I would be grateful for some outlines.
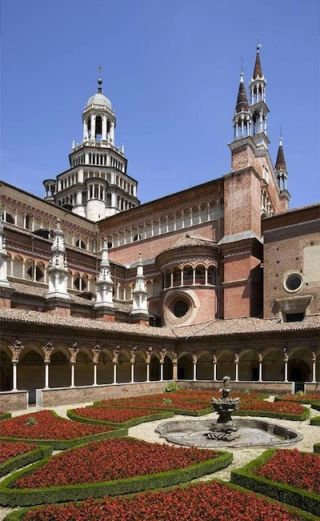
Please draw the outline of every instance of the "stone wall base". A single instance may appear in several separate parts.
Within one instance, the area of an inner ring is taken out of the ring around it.
[[[0,392],[0,411],[9,412],[17,410],[25,410],[28,406],[28,391],[10,391],[6,392]]]

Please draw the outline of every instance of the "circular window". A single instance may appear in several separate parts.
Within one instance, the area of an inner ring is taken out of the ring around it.
[[[175,316],[179,318],[185,316],[189,309],[189,306],[187,302],[183,300],[179,300],[175,302],[173,306],[172,311]]]
[[[288,275],[285,281],[285,289],[288,291],[296,291],[300,289],[303,283],[303,279],[300,273],[293,273],[289,275]]]

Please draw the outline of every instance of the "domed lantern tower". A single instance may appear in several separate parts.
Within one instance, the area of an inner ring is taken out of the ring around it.
[[[89,97],[82,114],[83,137],[81,144],[73,142],[72,151],[69,155],[70,168],[57,176],[54,187],[52,178],[43,182],[46,192],[46,199],[92,221],[98,221],[122,211],[127,210],[138,205],[137,192],[137,181],[127,174],[127,160],[124,153],[124,147],[119,148],[115,147],[115,133],[116,119],[110,99],[103,92],[102,87],[103,81],[99,77],[97,91],[94,95]]]

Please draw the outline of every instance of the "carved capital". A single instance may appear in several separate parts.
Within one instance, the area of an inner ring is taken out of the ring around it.
[[[316,352],[312,352],[312,361],[315,362],[316,362],[317,358],[317,356]]]
[[[77,355],[79,351],[79,348],[77,346],[77,342],[74,342],[73,346],[70,348],[68,348],[70,355],[70,362],[71,364],[75,364],[76,362]]]
[[[234,359],[235,364],[238,364],[239,362],[239,355],[240,354],[236,353],[235,352]]]
[[[133,364],[135,363],[137,348],[138,347],[133,347],[130,351],[130,363]]]
[[[120,350],[119,346],[116,346],[113,350],[113,355],[112,362],[115,364],[119,363],[118,362]]]
[[[177,365],[178,361],[178,357],[176,352],[174,352],[172,358],[172,363],[175,365]]]
[[[212,359],[213,364],[217,364],[217,357],[215,353],[214,352]]]
[[[9,348],[12,354],[12,363],[17,363],[19,362],[19,358],[21,353],[24,348],[24,347],[21,341],[17,340],[15,340],[13,344],[9,346]]]
[[[93,364],[98,364],[99,360],[99,356],[100,356],[101,349],[99,344],[96,344],[92,349],[92,360]]]
[[[164,364],[164,360],[166,355],[166,350],[164,347],[162,350],[161,348],[160,355],[160,364]]]
[[[152,347],[150,347],[147,349],[146,356],[146,363],[149,364],[150,364],[152,353]]]
[[[42,346],[41,348],[44,354],[44,363],[50,363],[51,359],[51,356],[54,349],[53,345],[51,342],[47,342],[46,345]]]
[[[193,364],[196,364],[197,362],[197,355],[196,353],[192,353],[192,360]]]

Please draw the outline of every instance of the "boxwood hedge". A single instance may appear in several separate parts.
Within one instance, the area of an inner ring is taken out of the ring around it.
[[[319,426],[320,426],[320,416],[316,416],[312,418],[311,417],[310,424],[310,425]]]
[[[282,483],[273,481],[264,477],[256,475],[256,471],[266,463],[275,453],[276,449],[269,449],[260,456],[243,467],[232,471],[231,474],[231,481],[236,484],[248,489],[273,498],[284,503],[289,504],[316,515],[320,513],[320,497],[315,493],[307,491]]]
[[[3,476],[12,472],[22,467],[30,464],[36,461],[44,458],[52,454],[52,448],[49,446],[41,446],[43,447],[38,447],[27,452],[13,457],[1,463],[0,464],[0,476]]]
[[[37,488],[32,489],[28,488],[21,489],[17,488],[13,488],[15,481],[23,476],[30,474],[48,462],[49,458],[47,457],[25,469],[17,471],[5,479],[0,484],[0,505],[13,507],[20,506],[26,506],[82,500],[89,498],[87,497],[98,498],[107,495],[121,495],[143,491],[149,489],[165,488],[181,483],[189,481],[214,472],[223,468],[230,464],[233,458],[232,453],[224,452],[219,452],[218,457],[183,468],[152,474],[148,474],[124,479],[104,482],[89,483],[76,485],[71,485]]]
[[[250,496],[254,495],[269,502],[271,504],[284,505],[272,499],[250,491],[246,489],[232,483],[226,482],[220,480],[216,480],[221,484],[227,487],[240,492],[248,495],[248,500],[250,500]],[[317,521],[319,518],[309,513],[288,505],[286,505],[287,510],[291,513],[297,516],[302,521]],[[23,521],[24,517],[26,513],[39,508],[40,507],[33,507],[31,508],[24,508],[17,511],[12,512],[5,517],[5,521]],[[185,489],[191,487],[190,483],[186,483],[176,486],[165,489],[169,492],[174,489]],[[157,489],[155,492],[163,491],[163,489]],[[135,494],[131,494],[126,497],[133,497]],[[76,504],[81,504],[81,502],[76,502]]]
[[[11,413],[7,412],[1,412],[0,415],[0,421],[6,419],[11,418],[12,414],[11,416]]]
[[[116,423],[109,421],[105,420],[101,420],[93,418],[83,417],[77,414],[72,409],[67,411],[68,417],[72,420],[85,423],[103,425],[108,425],[120,428],[124,428],[128,429],[128,428],[141,423],[149,422],[157,420],[169,418],[175,415],[174,413],[165,411],[156,413],[149,415],[133,418],[125,422],[120,423]]]
[[[295,421],[303,421],[309,418],[310,414],[310,410],[305,407],[303,413],[299,414],[280,413],[276,412],[268,411],[254,411],[238,410],[233,413],[233,416],[246,416],[265,417],[281,419]]]
[[[126,428],[118,428],[113,430],[90,435],[82,437],[69,440],[49,439],[38,439],[11,437],[7,436],[3,437],[0,437],[0,441],[10,441],[23,442],[30,443],[30,442],[41,445],[51,446],[55,450],[62,450],[75,447],[89,442],[97,441],[110,438],[126,436],[128,432]]]
[[[320,453],[320,442],[315,444],[314,444],[313,448],[313,452],[318,453]]]

